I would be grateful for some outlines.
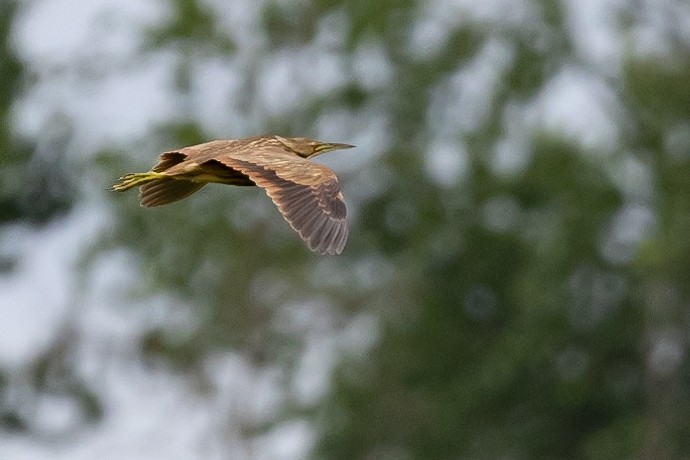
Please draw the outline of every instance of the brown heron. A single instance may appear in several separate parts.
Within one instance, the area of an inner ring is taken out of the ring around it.
[[[275,135],[268,135],[243,139],[212,141],[162,153],[157,163],[149,172],[129,174],[121,177],[111,188],[115,191],[124,191],[140,185],[140,205],[146,207],[160,206],[185,198],[210,182],[243,186],[259,186],[264,190],[278,208],[285,219],[306,243],[311,250],[324,254],[340,254],[345,246],[348,235],[345,206],[336,175],[328,168],[309,160],[316,155],[333,150],[354,147],[348,144],[330,143],[304,138],[285,138]]]

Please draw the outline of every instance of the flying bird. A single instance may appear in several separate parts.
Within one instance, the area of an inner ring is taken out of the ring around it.
[[[153,207],[178,201],[194,193],[209,182],[242,186],[258,186],[263,189],[277,207],[285,219],[312,251],[324,254],[340,254],[345,246],[348,235],[346,208],[336,175],[327,167],[310,160],[317,155],[328,151],[355,147],[349,144],[329,143],[306,138],[286,138],[275,135],[269,135],[242,139],[216,140],[162,153],[156,165],[148,172],[123,175],[110,190],[123,191],[140,186],[140,206]]]

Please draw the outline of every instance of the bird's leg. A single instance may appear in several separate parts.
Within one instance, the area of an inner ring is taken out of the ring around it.
[[[137,186],[139,186],[155,180],[169,178],[168,174],[150,171],[149,172],[128,174],[121,177],[118,180],[110,189],[114,191],[125,191]]]

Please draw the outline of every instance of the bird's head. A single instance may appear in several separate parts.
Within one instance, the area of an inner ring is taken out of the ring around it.
[[[341,149],[353,148],[353,145],[338,143],[329,143],[307,138],[300,137],[294,138],[284,138],[279,136],[275,136],[276,139],[284,145],[287,149],[303,158],[308,158],[327,152],[334,150]]]

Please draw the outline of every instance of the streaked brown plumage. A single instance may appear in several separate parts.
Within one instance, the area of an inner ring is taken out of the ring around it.
[[[327,143],[306,138],[286,138],[271,135],[235,140],[217,140],[166,152],[160,155],[158,163],[148,172],[124,175],[111,189],[117,191],[124,191],[140,185],[140,205],[147,207],[159,206],[185,198],[210,182],[244,186],[256,185],[264,189],[290,225],[306,243],[311,250],[324,254],[340,254],[346,244],[348,233],[346,209],[336,175],[328,168],[307,159],[324,152],[354,147],[347,144]]]

